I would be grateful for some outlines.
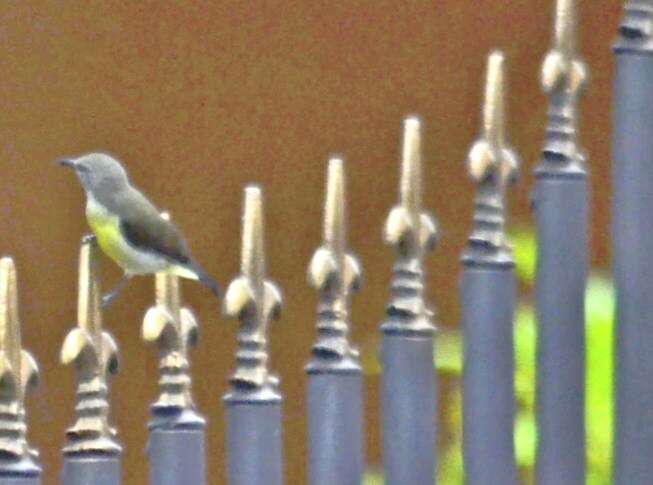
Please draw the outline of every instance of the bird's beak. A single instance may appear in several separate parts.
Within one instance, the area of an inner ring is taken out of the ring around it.
[[[61,166],[75,169],[76,167],[75,161],[70,159],[60,159],[55,162],[56,163]]]

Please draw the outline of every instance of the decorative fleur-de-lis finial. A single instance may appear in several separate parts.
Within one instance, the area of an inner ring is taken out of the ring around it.
[[[469,248],[463,256],[464,260],[473,263],[499,262],[512,263],[511,249],[506,237],[505,230],[506,213],[505,200],[507,185],[515,180],[519,163],[516,153],[506,142],[505,129],[505,57],[502,51],[495,51],[490,54],[488,61],[485,97],[483,112],[482,134],[470,150],[467,161],[468,170],[472,177],[479,185],[475,201],[474,226],[469,241]]]
[[[315,253],[310,264],[308,273],[310,284],[320,291],[320,302],[318,306],[317,340],[313,347],[313,354],[317,360],[323,360],[327,363],[342,363],[345,359],[357,361],[358,353],[351,345],[348,338],[349,330],[349,294],[359,288],[361,277],[360,265],[354,256],[347,251],[346,232],[346,206],[344,160],[339,157],[332,157],[329,162],[324,213],[324,243]]]
[[[627,0],[624,9],[624,16],[620,28],[620,32],[621,36],[616,46],[617,50],[626,50],[630,49],[643,50],[653,50],[653,0]]]
[[[577,0],[557,0],[553,46],[545,58],[542,66],[541,81],[543,89],[549,97],[548,123],[542,163],[536,168],[536,173],[570,173],[585,174],[585,157],[577,144],[577,109],[579,98],[588,79],[587,67],[577,55]]]
[[[156,304],[148,310],[144,318],[142,329],[142,336],[145,341],[158,344],[160,355],[160,377],[159,381],[160,396],[153,406],[154,413],[161,412],[167,416],[171,411],[178,413],[194,410],[194,404],[191,392],[191,383],[189,353],[189,347],[196,345],[198,337],[198,325],[194,315],[190,309],[181,305],[180,285],[177,276],[164,272],[160,272],[155,277],[155,284]],[[163,212],[162,217],[169,220],[169,214]]]
[[[100,289],[98,269],[98,253],[97,242],[94,236],[85,236],[82,241],[80,253],[79,272],[78,316],[77,327],[70,331],[64,342],[61,353],[61,362],[66,365],[75,363],[78,375],[77,399],[76,412],[77,418],[75,424],[67,430],[68,443],[64,449],[65,453],[95,452],[116,453],[121,452],[121,446],[113,439],[117,432],[109,426],[108,375],[118,372],[118,352],[116,344],[110,334],[102,330],[102,319],[100,303]]]
[[[255,390],[271,386],[275,388],[279,380],[270,374],[268,367],[267,329],[270,320],[278,317],[281,309],[282,299],[279,289],[273,283],[266,279],[264,244],[264,226],[261,188],[255,186],[248,186],[245,191],[242,237],[241,274],[230,284],[224,299],[224,309],[227,316],[240,318],[241,324],[238,336],[237,368],[230,380],[233,386],[238,389]]]
[[[426,306],[423,295],[423,281],[424,275],[423,262],[426,253],[434,249],[437,241],[437,228],[435,219],[422,208],[422,184],[421,121],[415,116],[409,116],[404,121],[404,132],[402,156],[400,190],[400,203],[392,209],[386,222],[384,236],[386,243],[395,246],[398,258],[394,268],[394,275],[392,285],[392,297],[387,309],[389,318],[382,326],[383,330],[389,332],[425,333],[429,334],[434,332],[435,328],[430,321],[432,313]]]
[[[389,244],[396,246],[400,256],[421,262],[426,252],[434,249],[437,239],[437,230],[435,220],[422,209],[422,166],[421,143],[421,121],[415,116],[409,116],[404,121],[404,132],[402,162],[402,171],[400,185],[400,203],[392,209],[388,217],[385,228],[385,241]]]
[[[16,271],[13,259],[9,257],[3,257],[0,261],[0,452],[13,460],[18,461],[29,459],[37,453],[28,447],[26,435],[27,430],[25,418],[25,395],[27,388],[36,384],[38,380],[38,368],[33,356],[22,348],[18,304],[17,280]]]

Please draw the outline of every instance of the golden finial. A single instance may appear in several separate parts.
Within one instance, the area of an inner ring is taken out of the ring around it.
[[[506,143],[505,86],[505,55],[500,51],[494,51],[489,55],[483,110],[483,120],[480,137],[473,145],[468,155],[467,164],[470,175],[480,184],[475,201],[474,229],[470,239],[471,251],[477,253],[466,255],[472,259],[476,257],[496,257],[499,252],[502,259],[511,251],[506,239],[505,228],[506,213],[505,206],[505,196],[507,185],[514,182],[518,171],[519,161],[515,151]]]
[[[98,251],[95,236],[86,236],[82,241],[79,268],[78,320],[77,327],[70,331],[64,342],[61,353],[61,362],[66,365],[75,363],[78,374],[77,405],[77,419],[74,425],[66,431],[70,442],[64,449],[64,453],[91,452],[120,453],[121,446],[114,440],[115,430],[110,427],[108,420],[109,411],[107,375],[118,371],[118,352],[116,344],[110,334],[102,330],[102,318],[100,306],[100,289],[98,269]]]
[[[385,239],[388,244],[395,245],[399,252],[410,258],[422,259],[425,252],[432,250],[437,242],[437,230],[434,219],[422,210],[422,167],[421,144],[421,121],[415,116],[409,116],[404,121],[404,133],[402,161],[402,171],[400,185],[400,203],[392,209],[388,217],[385,228]]]
[[[547,54],[543,63],[541,78],[543,89],[549,94],[556,90],[561,89],[571,95],[577,95],[587,79],[587,68],[577,55],[577,9],[576,0],[557,0],[557,4],[554,29],[553,47]]]
[[[576,0],[557,0],[553,45],[545,58],[542,66],[541,83],[544,91],[549,97],[548,121],[543,152],[543,159],[536,169],[536,174],[551,174],[570,173],[585,174],[584,157],[577,144],[577,105],[584,87],[589,77],[587,67],[577,54],[577,29],[578,25]]]
[[[388,319],[382,326],[383,332],[400,332],[408,334],[431,334],[436,330],[430,320],[432,313],[426,306],[423,295],[424,283],[424,273],[423,262],[426,253],[434,249],[437,242],[438,231],[435,219],[422,208],[422,179],[421,120],[415,116],[409,116],[404,121],[404,127],[400,187],[400,203],[392,208],[385,224],[384,236],[385,242],[395,247],[399,259],[395,265],[392,286],[392,297],[387,309]]]
[[[339,157],[332,157],[329,162],[324,213],[324,244],[315,252],[309,267],[309,282],[322,293],[318,310],[318,339],[312,350],[317,358],[324,357],[330,362],[335,358],[341,361],[346,358],[356,359],[359,353],[352,348],[348,339],[349,330],[348,315],[349,297],[351,292],[357,290],[360,284],[361,276],[360,265],[354,256],[347,252],[346,233],[346,215],[344,161]]]
[[[240,318],[241,325],[238,337],[237,368],[231,379],[232,384],[236,387],[259,389],[269,385],[276,386],[278,380],[269,373],[268,364],[267,331],[269,321],[278,317],[281,309],[282,301],[280,292],[276,285],[266,279],[263,226],[262,190],[256,186],[248,186],[245,190],[242,242],[241,273],[229,286],[224,301],[225,312],[228,316]]]
[[[25,394],[27,388],[36,384],[38,380],[38,368],[33,356],[22,348],[18,304],[17,277],[13,258],[3,256],[0,260],[0,451],[15,460],[31,459],[37,453],[29,448],[26,436],[27,428],[25,418]]]
[[[159,383],[161,392],[158,400],[153,406],[154,411],[160,410],[165,413],[170,410],[182,411],[195,409],[191,391],[190,363],[188,355],[190,346],[194,346],[197,342],[198,334],[198,324],[191,310],[181,305],[180,285],[178,277],[167,272],[156,273],[155,282],[156,304],[148,310],[144,318],[142,329],[142,336],[145,341],[158,344],[160,353],[160,378]],[[165,213],[161,216],[169,220],[169,215]]]

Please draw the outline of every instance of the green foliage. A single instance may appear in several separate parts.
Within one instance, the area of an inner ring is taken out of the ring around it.
[[[436,367],[439,373],[457,376],[462,375],[463,364],[462,345],[462,341],[461,334],[456,331],[445,331],[440,332],[437,336],[436,347],[435,351]]]
[[[610,484],[612,457],[613,383],[613,333],[615,296],[611,281],[599,272],[593,271],[588,281],[585,300],[586,322],[586,411],[588,472],[587,485],[605,485]],[[530,483],[535,462],[537,434],[534,406],[535,389],[536,321],[532,304],[527,300],[520,305],[517,313],[515,333],[516,373],[515,378],[518,409],[515,431],[515,443],[518,464]],[[532,288],[534,282],[537,250],[535,237],[531,231],[519,230],[514,235],[517,274],[522,283]]]
[[[613,338],[615,294],[611,281],[598,271],[592,271],[587,285],[585,306],[586,312],[586,388],[587,485],[609,485],[611,477],[612,455],[613,390]],[[515,325],[515,388],[517,407],[515,430],[516,458],[525,483],[532,483],[536,454],[537,430],[535,415],[537,325],[531,296],[527,296],[521,299],[516,312]],[[440,451],[439,468],[439,481],[448,485],[460,485],[464,484],[462,453],[462,405],[460,384],[463,362],[462,338],[459,332],[445,331],[438,335],[436,347],[436,366],[441,376],[454,382],[442,403],[446,438]],[[516,273],[521,283],[532,290],[535,276],[537,251],[535,236],[531,230],[521,229],[513,232]],[[368,474],[364,485],[380,485],[383,480],[381,474]]]
[[[512,231],[511,236],[513,243],[513,252],[516,264],[516,274],[521,281],[528,283],[534,282],[536,272],[537,252],[536,238],[532,230],[527,228],[519,228]]]
[[[367,471],[364,476],[363,481],[363,485],[384,485],[383,475],[380,473],[372,471]]]
[[[515,392],[517,407],[517,412],[515,426],[515,449],[517,464],[529,481],[532,476],[532,472],[535,461],[537,434],[537,429],[534,412],[535,404],[536,362],[536,326],[534,309],[530,305],[520,304],[516,313],[516,325],[514,334],[515,344]]]
[[[590,278],[586,295],[587,335],[586,351],[587,381],[586,393],[587,399],[586,411],[588,456],[588,485],[608,485],[611,481],[612,472],[613,412],[613,385],[614,313],[615,299],[613,286],[607,278],[596,275]]]

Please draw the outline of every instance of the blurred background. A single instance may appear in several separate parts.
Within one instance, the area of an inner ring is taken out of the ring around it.
[[[59,347],[76,318],[77,257],[80,238],[88,229],[83,214],[83,194],[73,174],[51,163],[58,157],[106,149],[124,162],[135,184],[182,227],[198,260],[224,285],[238,272],[242,186],[253,181],[264,186],[269,276],[285,291],[284,317],[271,328],[271,365],[283,381],[288,484],[305,483],[307,460],[304,373],[314,335],[316,292],[306,285],[306,266],[320,241],[325,165],[330,152],[342,152],[347,159],[351,248],[360,256],[365,272],[365,287],[352,303],[353,339],[362,351],[366,369],[367,455],[373,481],[382,459],[379,423],[378,326],[383,317],[394,253],[381,242],[381,227],[397,196],[401,120],[404,115],[417,112],[425,121],[425,205],[438,216],[443,234],[439,247],[428,261],[428,297],[437,309],[443,344],[442,448],[445,483],[454,483],[460,421],[456,421],[459,357],[457,336],[459,256],[469,232],[474,188],[463,165],[467,150],[478,131],[485,58],[491,48],[500,47],[507,51],[509,86],[509,139],[523,158],[521,181],[510,193],[511,220],[521,263],[523,312],[528,312],[530,293],[528,266],[534,252],[529,197],[544,130],[546,100],[539,88],[539,66],[551,41],[553,0],[330,1],[109,2],[7,1],[0,5],[0,251],[17,259],[24,345],[36,355],[42,370],[42,385],[28,401],[31,443],[41,450],[46,483],[57,483],[65,428],[73,422],[75,370],[58,365]],[[599,271],[609,266],[609,224],[612,46],[623,3],[612,0],[580,0],[581,49],[593,77],[582,106],[581,143],[588,149],[593,191],[592,264]],[[112,382],[113,418],[125,445],[124,468],[125,484],[146,484],[145,446],[149,404],[157,397],[157,351],[140,340],[141,319],[153,300],[153,278],[138,277],[105,314],[105,323],[121,345],[122,371]],[[224,420],[222,398],[234,361],[236,322],[224,319],[213,296],[199,284],[184,283],[184,298],[201,322],[200,346],[193,352],[194,386],[198,407],[209,419],[210,484],[224,482]],[[517,447],[526,482],[534,432],[530,426]],[[609,330],[606,326],[604,369],[599,375],[606,392],[598,400],[609,402]],[[114,285],[121,273],[106,257],[102,262],[104,288]],[[589,427],[609,441],[610,411]],[[596,299],[610,302],[609,282],[602,278]],[[528,388],[519,390],[521,410],[533,405]],[[609,444],[597,459],[599,468],[609,468]],[[528,383],[528,359],[517,370]],[[532,317],[524,348],[532,344]]]

